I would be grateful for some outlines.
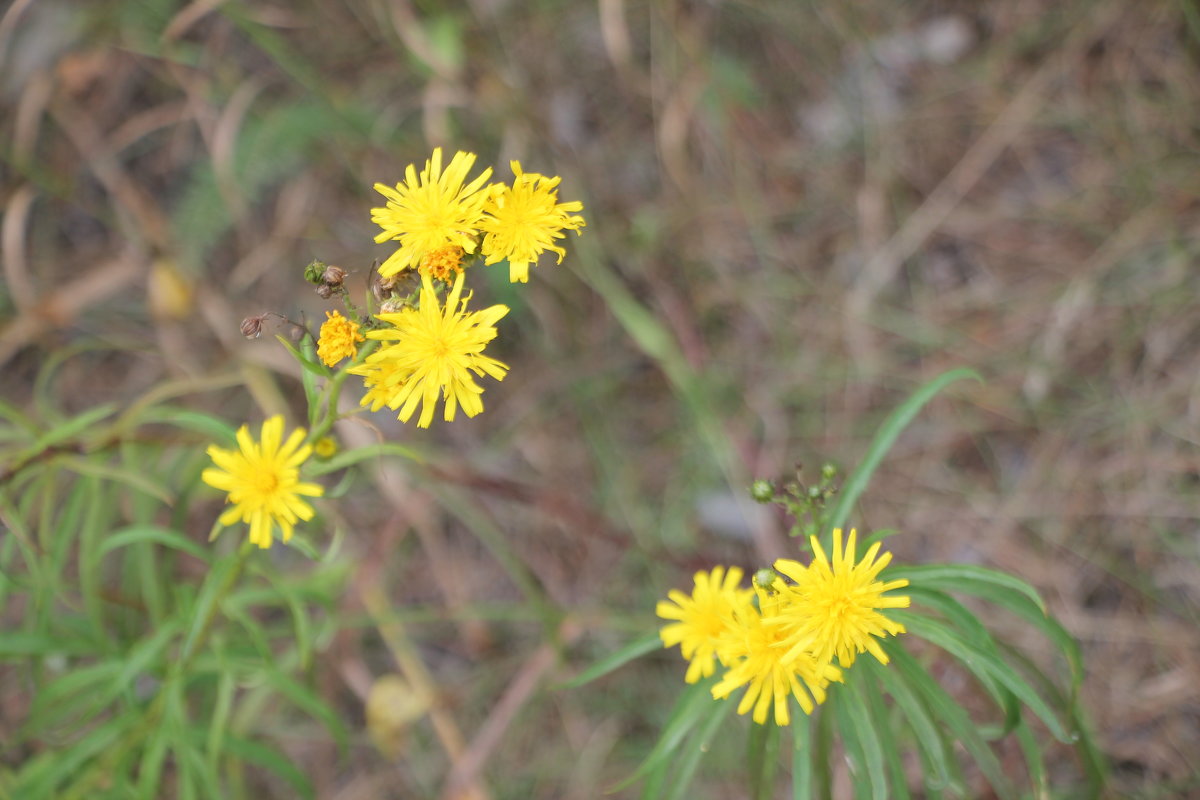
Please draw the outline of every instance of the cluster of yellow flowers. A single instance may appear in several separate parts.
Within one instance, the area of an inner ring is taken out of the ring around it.
[[[740,715],[752,709],[755,723],[766,724],[771,709],[777,725],[789,725],[789,697],[794,697],[807,715],[825,699],[828,683],[842,681],[842,670],[851,667],[859,653],[868,652],[885,665],[889,660],[876,638],[905,632],[904,626],[880,613],[880,609],[909,607],[909,597],[884,594],[908,585],[908,580],[879,581],[878,576],[891,560],[891,553],[880,555],[878,541],[856,562],[856,532],[852,530],[843,549],[842,530],[836,529],[833,536],[833,559],[829,560],[816,537],[811,537],[814,556],[808,567],[791,559],[776,560],[773,570],[761,570],[754,577],[752,590],[740,586],[744,571],[737,567],[715,567],[709,572],[696,572],[691,596],[675,589],[656,608],[657,616],[671,621],[660,630],[664,647],[680,646],[682,656],[690,662],[685,678],[689,684],[714,674],[719,664],[726,671],[711,689],[714,698],[725,698],[741,687],[747,687],[737,710]]]
[[[402,183],[374,187],[386,200],[385,206],[372,209],[372,220],[382,228],[375,241],[397,241],[401,244],[378,268],[385,292],[399,287],[398,275],[414,268],[422,279],[418,295],[397,298],[375,317],[384,326],[367,332],[366,338],[386,343],[348,371],[363,378],[367,391],[361,403],[374,411],[386,405],[406,423],[420,406],[419,427],[429,427],[440,397],[443,401],[443,419],[452,422],[459,407],[470,417],[482,412],[482,388],[474,378],[486,375],[501,381],[507,373],[507,365],[482,353],[497,333],[495,325],[510,309],[497,304],[480,311],[467,311],[470,294],[464,295],[465,259],[472,255],[488,265],[507,260],[510,282],[528,282],[529,269],[545,251],[554,252],[560,264],[566,251],[554,242],[585,225],[580,201],[558,203],[557,188],[561,179],[523,171],[519,162],[512,161],[513,183],[489,183],[491,167],[469,180],[476,156],[459,150],[443,169],[442,149],[436,148],[420,173],[410,163]],[[330,315],[321,330],[317,354],[329,367],[356,353],[357,324],[338,315]],[[444,303],[439,303],[438,282],[450,288]]]
[[[406,423],[420,406],[419,427],[429,427],[440,398],[443,402],[443,419],[452,422],[459,407],[470,417],[483,411],[482,388],[474,378],[486,375],[501,381],[509,368],[482,351],[497,334],[495,324],[509,312],[505,305],[494,305],[480,311],[468,311],[469,294],[464,295],[465,257],[481,258],[486,266],[507,260],[510,282],[527,282],[530,268],[546,250],[556,254],[560,264],[566,252],[554,242],[585,225],[580,201],[558,203],[557,188],[561,179],[523,171],[519,162],[511,161],[512,184],[490,182],[491,168],[468,180],[476,155],[458,151],[443,170],[441,148],[436,148],[420,173],[410,163],[403,182],[394,186],[374,185],[386,200],[386,206],[372,209],[372,220],[382,228],[375,242],[398,241],[401,246],[380,266],[378,291],[386,297],[376,323],[360,324],[352,304],[347,304],[353,320],[336,311],[327,312],[317,343],[317,358],[330,368],[359,355],[359,344],[371,339],[383,344],[347,371],[363,378],[366,392],[360,403],[374,411],[387,405]],[[277,527],[286,543],[297,521],[311,519],[315,511],[301,496],[322,496],[322,486],[299,481],[299,469],[314,449],[300,428],[283,440],[283,416],[274,416],[263,423],[260,440],[254,441],[245,425],[236,434],[238,449],[207,448],[215,467],[203,470],[202,481],[227,493],[230,506],[220,517],[220,524],[249,523],[251,543],[269,548]],[[322,282],[323,298],[342,291],[343,269],[321,266],[312,279]],[[400,276],[414,268],[422,280],[418,291],[405,293]],[[316,444],[330,455],[331,443],[323,439]],[[443,286],[448,294],[439,300]]]

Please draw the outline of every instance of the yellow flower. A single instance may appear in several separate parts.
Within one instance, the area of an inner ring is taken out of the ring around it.
[[[314,443],[314,453],[318,458],[327,460],[332,457],[337,453],[339,448],[336,440],[330,436],[323,436]]]
[[[360,333],[358,324],[344,317],[337,311],[326,311],[327,320],[321,325],[317,349],[318,358],[326,365],[332,367],[347,357],[353,357],[356,353],[356,343],[365,341],[365,337]]]
[[[365,374],[373,383],[372,404],[376,403],[390,392],[385,405],[394,410],[399,409],[398,419],[407,423],[418,405],[423,405],[418,427],[429,427],[440,394],[444,399],[444,420],[453,421],[459,405],[469,417],[483,411],[482,390],[471,375],[488,375],[501,381],[507,373],[507,365],[482,354],[485,347],[497,334],[494,324],[509,312],[508,306],[494,305],[481,311],[467,312],[467,298],[461,298],[465,276],[460,272],[442,308],[429,275],[423,275],[419,308],[405,308],[395,313],[383,313],[376,316],[393,327],[368,333],[369,338],[394,342],[369,356],[364,370],[351,370],[357,374]]]
[[[790,626],[779,624],[775,616],[785,605],[776,601],[778,596],[766,596],[760,591],[759,596],[764,605],[762,613],[752,606],[735,614],[735,623],[725,635],[721,650],[729,659],[729,669],[711,691],[715,699],[725,698],[742,686],[748,686],[736,710],[742,715],[753,708],[753,720],[759,724],[766,724],[771,709],[776,725],[785,726],[790,723],[789,696],[795,697],[804,712],[811,715],[815,704],[822,704],[826,698],[825,687],[832,681],[841,681],[841,671],[827,660],[822,661],[802,649],[790,654],[782,644],[791,632]]]
[[[795,561],[784,559],[776,561],[775,569],[795,581],[795,586],[788,588],[793,597],[780,617],[794,626],[788,642],[788,657],[808,649],[818,661],[831,659],[835,654],[843,667],[851,667],[858,653],[868,651],[885,665],[889,659],[875,638],[905,632],[905,627],[881,614],[879,609],[909,607],[911,598],[904,596],[884,596],[885,592],[908,586],[908,580],[877,581],[878,574],[892,560],[889,552],[875,560],[881,545],[876,541],[857,564],[855,559],[856,531],[851,531],[844,550],[842,544],[842,529],[835,529],[833,539],[833,561],[828,560],[816,537],[810,537],[815,557],[807,568]]]
[[[557,187],[562,178],[522,172],[519,162],[513,160],[510,164],[515,176],[512,187],[500,184],[493,187],[480,228],[485,234],[481,247],[487,265],[507,258],[509,264],[510,282],[527,282],[530,265],[536,261],[542,252],[549,250],[558,254],[558,263],[562,262],[566,250],[554,244],[554,240],[564,237],[563,230],[578,230],[585,225],[584,217],[567,213],[582,210],[582,202],[557,203]]]
[[[373,187],[387,199],[386,207],[372,208],[372,220],[384,230],[375,237],[377,244],[391,239],[400,241],[400,247],[379,268],[380,276],[388,277],[417,264],[426,253],[448,245],[457,245],[469,254],[475,252],[477,236],[487,192],[481,190],[493,171],[490,167],[472,181],[463,185],[477,157],[473,154],[457,151],[443,172],[441,148],[436,148],[419,176],[411,163],[406,169],[404,182],[392,187],[377,183]]]
[[[372,363],[369,356],[368,362],[348,369],[349,373],[362,376],[367,390],[359,404],[365,406],[369,405],[372,412],[377,411],[388,403],[397,392],[409,372],[393,361],[377,361]]]
[[[717,565],[710,572],[698,571],[694,577],[694,587],[691,597],[676,589],[668,593],[669,601],[659,601],[655,615],[674,622],[666,625],[659,631],[665,648],[679,644],[682,656],[690,662],[685,678],[688,684],[713,674],[716,660],[721,660],[717,648],[733,620],[735,610],[749,607],[753,594],[751,590],[738,588],[744,572],[738,567],[725,568]]]
[[[448,284],[452,282],[455,275],[462,271],[463,248],[456,245],[447,245],[428,252],[421,257],[418,266],[418,272]]]
[[[228,494],[227,502],[233,505],[220,516],[220,524],[227,526],[239,521],[249,522],[251,542],[265,549],[272,544],[274,525],[280,528],[283,541],[290,541],[296,520],[311,520],[315,511],[300,496],[319,497],[325,492],[321,485],[299,482],[299,468],[308,457],[312,449],[310,445],[301,445],[306,433],[303,429],[296,429],[281,446],[284,422],[282,415],[276,415],[263,422],[260,442],[254,442],[245,424],[239,429],[236,436],[239,450],[227,450],[211,445],[206,450],[217,468],[204,469],[201,477],[205,483]]]

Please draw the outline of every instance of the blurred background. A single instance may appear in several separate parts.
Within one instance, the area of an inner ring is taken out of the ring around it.
[[[128,403],[168,381],[193,381],[186,403],[252,423],[277,410],[304,419],[297,367],[272,336],[294,330],[272,316],[257,341],[239,334],[241,319],[271,311],[315,328],[330,306],[300,275],[313,258],[345,267],[360,298],[372,263],[392,250],[373,243],[374,182],[393,184],[437,146],[474,152],[506,180],[509,160],[562,179],[560,200],[583,200],[587,225],[560,266],[545,260],[526,285],[509,286],[502,267],[473,274],[477,303],[508,303],[495,351],[512,369],[504,383],[488,382],[483,415],[418,431],[383,412],[340,424],[345,443],[397,440],[427,453],[427,465],[390,464],[323,509],[325,525],[341,527],[351,575],[314,681],[356,735],[345,757],[312,725],[265,710],[260,730],[310,774],[321,799],[437,797],[450,773],[498,798],[590,798],[631,770],[650,747],[683,683],[678,654],[657,653],[576,692],[552,686],[653,627],[654,600],[716,562],[755,567],[798,552],[783,518],[744,499],[752,478],[815,477],[824,461],[852,469],[882,417],[918,384],[951,367],[973,366],[987,381],[956,386],[930,404],[882,465],[860,511],[859,527],[900,529],[888,542],[898,560],[967,562],[1009,570],[1034,584],[1085,648],[1085,704],[1113,769],[1112,797],[1188,797],[1200,792],[1200,456],[1200,275],[1194,265],[1200,242],[1200,8],[1190,0],[936,0],[856,3],[580,0],[295,0],[12,0],[0,17],[0,398],[23,409],[38,405],[41,369],[58,365],[52,400],[66,414],[106,401]],[[365,699],[401,651],[425,664],[437,695],[417,702],[401,683],[392,704],[416,706],[411,723],[372,740]],[[740,742],[711,752],[695,797],[742,798]],[[20,726],[19,687],[0,681],[0,734]],[[221,505],[214,493],[196,507],[189,532],[202,541]],[[1050,778],[1066,794],[1080,769],[1064,749]],[[1049,647],[1004,618],[1003,633],[1035,654]],[[382,607],[404,617],[406,644],[391,646]],[[275,778],[262,777],[261,798],[290,797]],[[946,687],[972,706],[972,688],[948,673]]]

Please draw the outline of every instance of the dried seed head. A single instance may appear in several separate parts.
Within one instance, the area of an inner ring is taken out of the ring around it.
[[[322,299],[330,299],[336,291],[334,287],[324,283],[319,285],[318,285],[315,291]]]
[[[267,315],[263,315],[252,316],[243,320],[240,327],[241,334],[249,339],[257,338],[261,335],[263,323]]]
[[[333,287],[340,287],[346,275],[346,271],[339,267],[331,265],[324,270],[322,277],[323,284]]]

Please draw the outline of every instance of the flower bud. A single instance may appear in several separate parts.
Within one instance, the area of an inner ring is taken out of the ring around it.
[[[323,299],[330,299],[336,291],[335,288],[327,284],[319,284],[316,289],[316,293]]]
[[[328,267],[325,263],[319,260],[313,260],[304,268],[304,277],[307,282],[315,284],[319,284],[323,282],[323,276]]]
[[[758,479],[753,482],[750,488],[750,493],[753,499],[760,503],[768,503],[773,500],[775,492],[773,485],[770,481],[763,479]]]

